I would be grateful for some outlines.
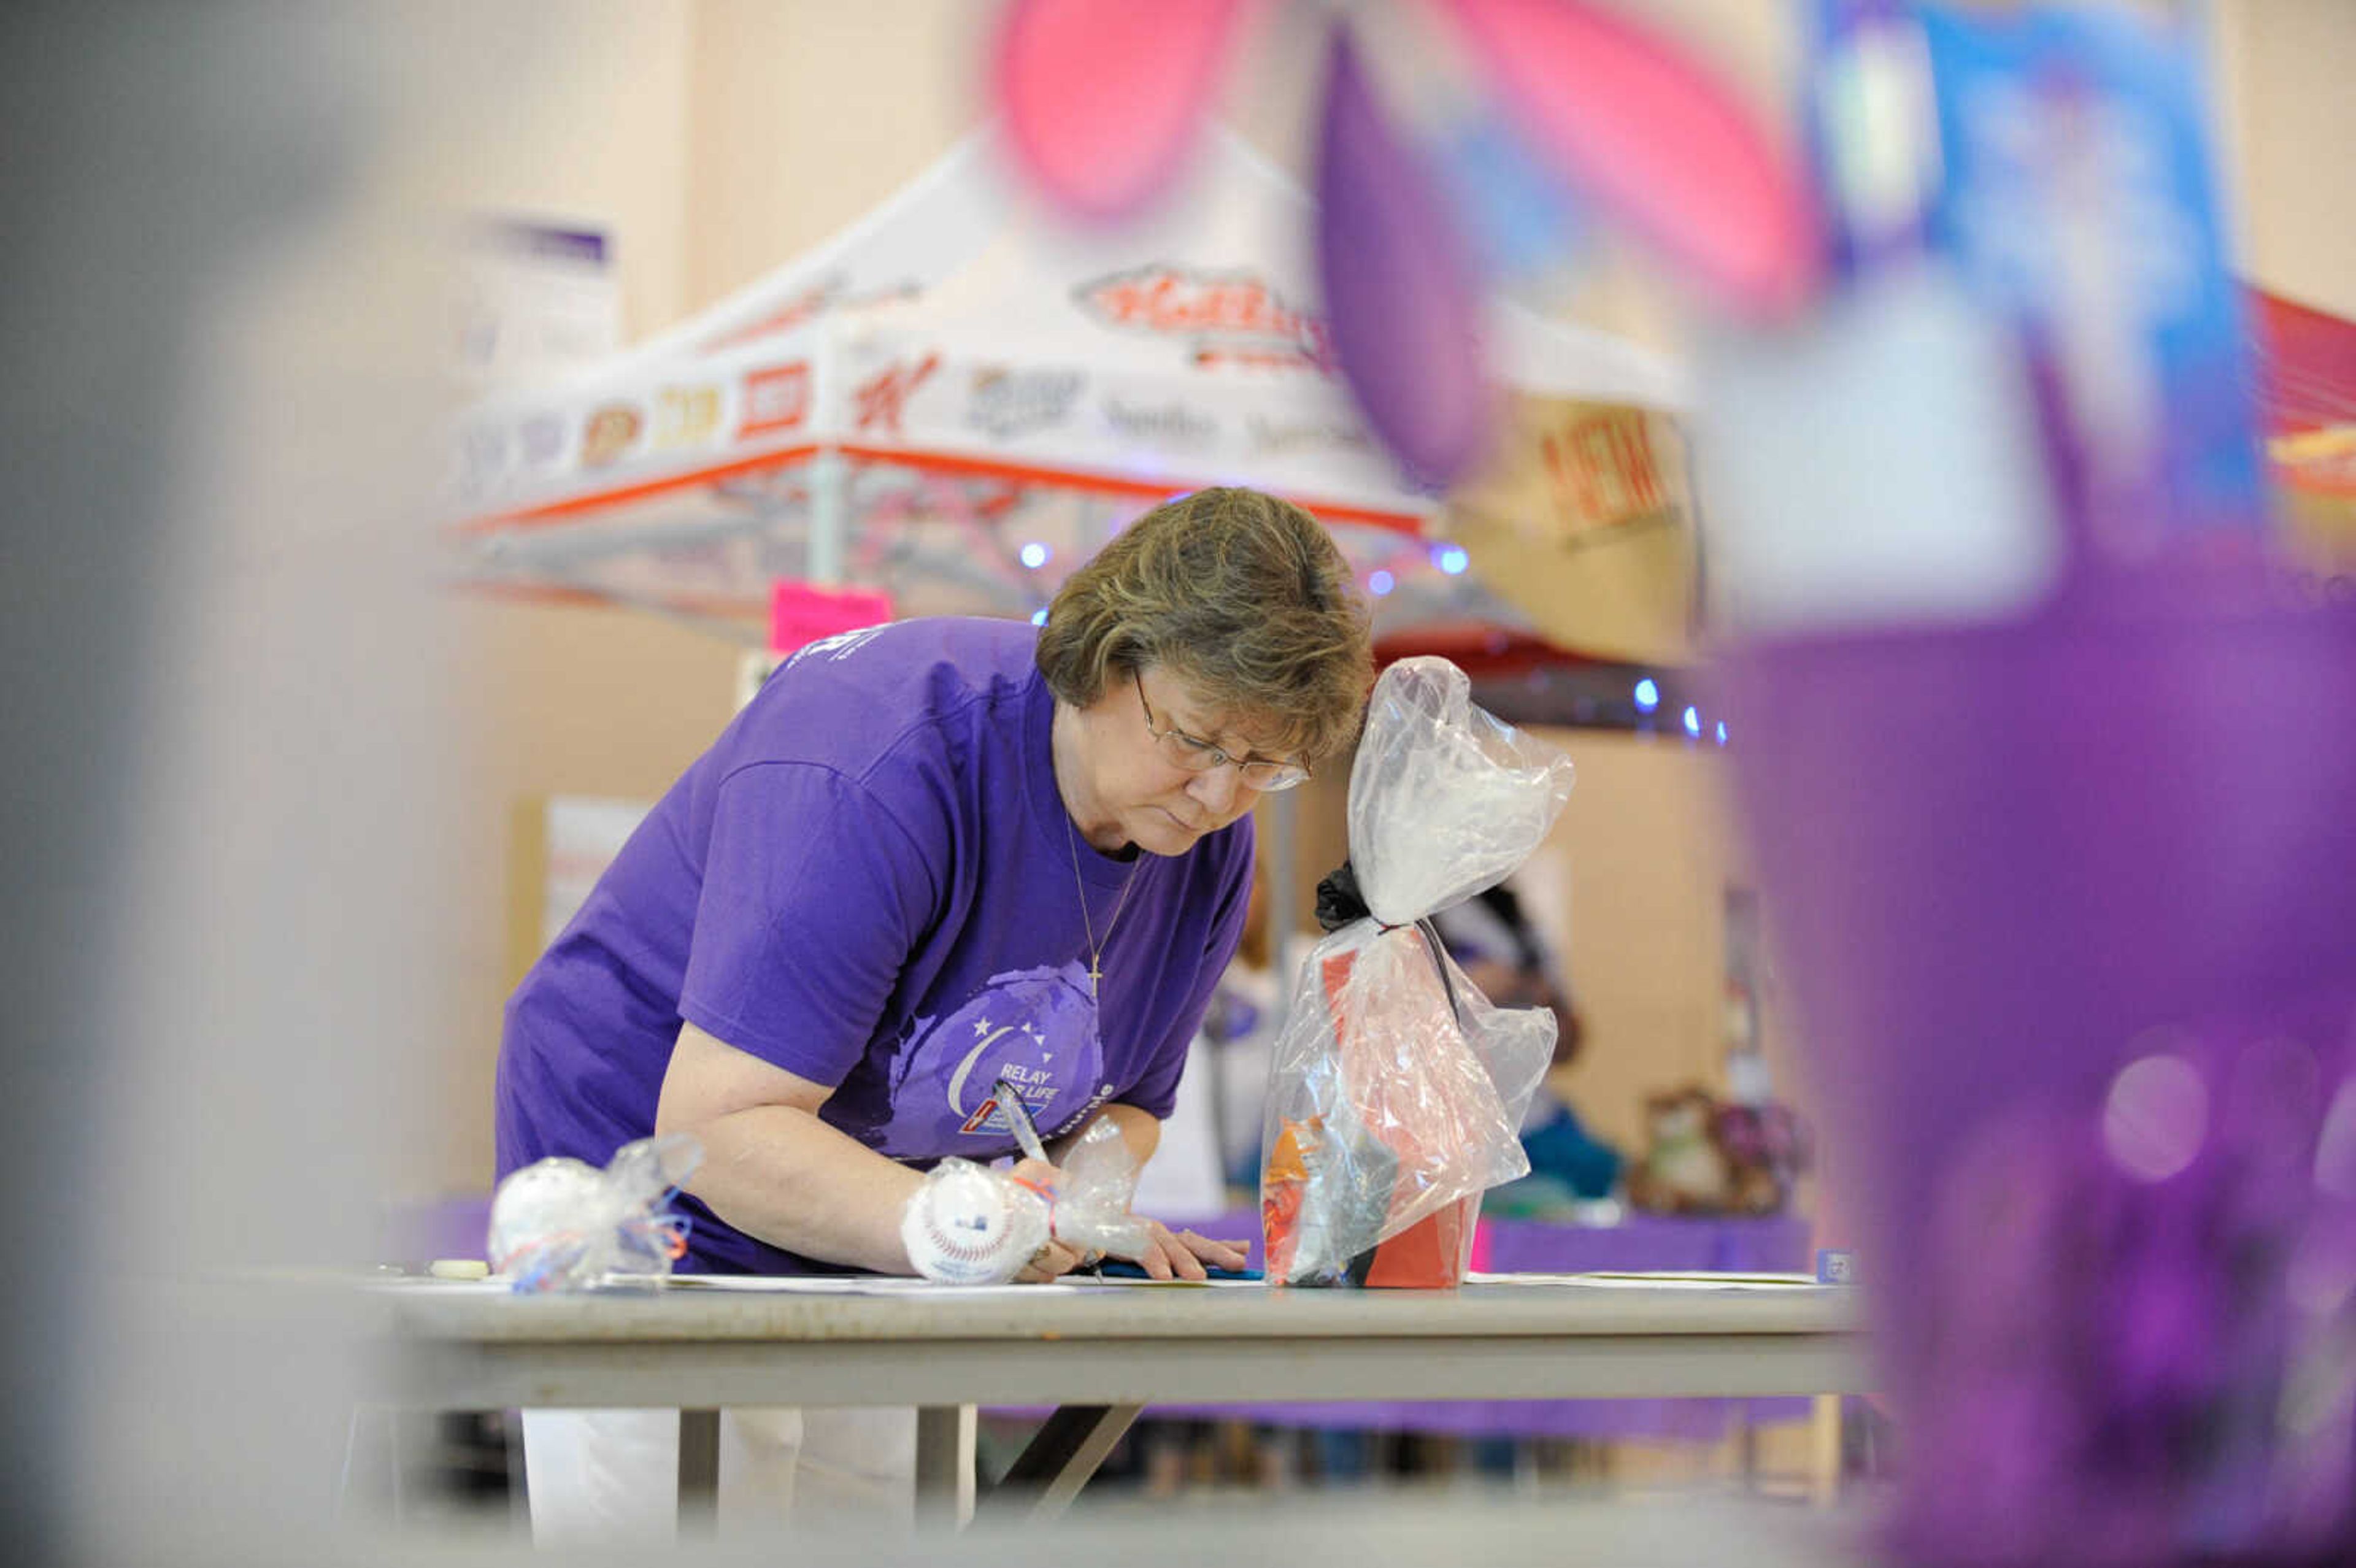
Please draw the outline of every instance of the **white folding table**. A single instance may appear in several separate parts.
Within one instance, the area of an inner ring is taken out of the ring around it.
[[[1085,1284],[960,1289],[895,1281],[857,1285],[680,1281],[651,1294],[518,1296],[492,1285],[407,1281],[370,1290],[375,1332],[390,1342],[387,1402],[442,1410],[522,1407],[680,1408],[682,1514],[707,1510],[716,1476],[717,1411],[735,1405],[913,1405],[918,1412],[917,1500],[928,1519],[954,1520],[970,1510],[972,1411],[977,1404],[1060,1406],[1005,1482],[1031,1509],[1052,1511],[1067,1502],[1140,1410],[1155,1403],[1761,1396],[1854,1392],[1867,1386],[1859,1308],[1853,1290],[1808,1285],[1575,1277],[1476,1282],[1452,1291],[1354,1291]]]

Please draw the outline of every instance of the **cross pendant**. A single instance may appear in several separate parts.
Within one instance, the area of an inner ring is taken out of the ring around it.
[[[1092,1001],[1097,999],[1101,973],[1098,957],[1092,955],[1088,972],[1091,987],[1091,996]]]

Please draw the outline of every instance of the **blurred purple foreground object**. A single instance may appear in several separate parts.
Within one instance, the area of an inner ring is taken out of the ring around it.
[[[1336,357],[1368,423],[1412,482],[1437,494],[1465,476],[1487,452],[1493,394],[1485,378],[1478,277],[1460,222],[1430,172],[1387,123],[1344,25],[1333,28],[1317,175],[1317,261]]]
[[[2241,613],[2047,617],[2014,626],[1794,640],[1748,648],[1728,669],[1730,712],[1741,735],[1740,792],[1814,1055],[1828,1141],[1847,1156],[1888,1383],[1908,1453],[1892,1544],[1901,1561],[1928,1563],[2356,1563],[2356,613],[2302,608]]]

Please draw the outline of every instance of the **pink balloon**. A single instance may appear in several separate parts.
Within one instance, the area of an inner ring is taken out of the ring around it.
[[[1488,449],[1493,396],[1483,370],[1479,281],[1460,219],[1430,172],[1389,124],[1358,62],[1345,26],[1334,26],[1317,173],[1317,261],[1334,354],[1370,427],[1414,482],[1438,491],[1463,477]]]
[[[1103,222],[1129,217],[1158,197],[1177,174],[1209,111],[1244,0],[1012,0],[1002,13],[992,61],[995,93],[1018,158],[1054,199],[1076,214]]]
[[[1804,302],[1817,285],[1821,257],[1812,200],[1796,168],[1757,124],[1732,91],[1682,49],[1614,15],[1569,0],[1436,0],[1454,16],[1538,147],[1569,180],[1740,311],[1751,315],[1783,315]]]

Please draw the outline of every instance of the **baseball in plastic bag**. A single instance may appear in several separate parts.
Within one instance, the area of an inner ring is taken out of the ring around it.
[[[509,1279],[519,1294],[653,1285],[668,1276],[685,1248],[688,1219],[670,1211],[669,1200],[703,1160],[701,1143],[690,1134],[673,1133],[625,1145],[604,1169],[570,1157],[551,1157],[513,1171],[500,1182],[494,1195],[487,1240],[487,1255],[495,1273]]]
[[[1551,1057],[1558,1023],[1549,1008],[1497,1009],[1416,922],[1501,880],[1537,849],[1567,798],[1572,771],[1567,759],[1472,706],[1464,675],[1442,659],[1415,659],[1392,667],[1377,685],[1350,785],[1350,833],[1356,879],[1331,879],[1319,914],[1333,930],[1311,951],[1274,1048],[1264,1141],[1263,1211],[1269,1277],[1291,1284],[1362,1283],[1366,1260],[1381,1242],[1528,1169],[1516,1129]]]
[[[1037,1189],[1006,1173],[954,1157],[944,1159],[927,1173],[903,1210],[901,1235],[912,1265],[922,1277],[951,1285],[1002,1284],[1012,1280],[1050,1239],[1050,1201]]]
[[[904,1211],[901,1233],[912,1264],[924,1277],[948,1284],[1003,1284],[1012,1279],[1051,1236],[1078,1250],[1141,1259],[1151,1242],[1146,1223],[1129,1211],[1141,1168],[1115,1122],[1099,1118],[1066,1154],[1052,1199],[1009,1173],[951,1157],[930,1171]]]

